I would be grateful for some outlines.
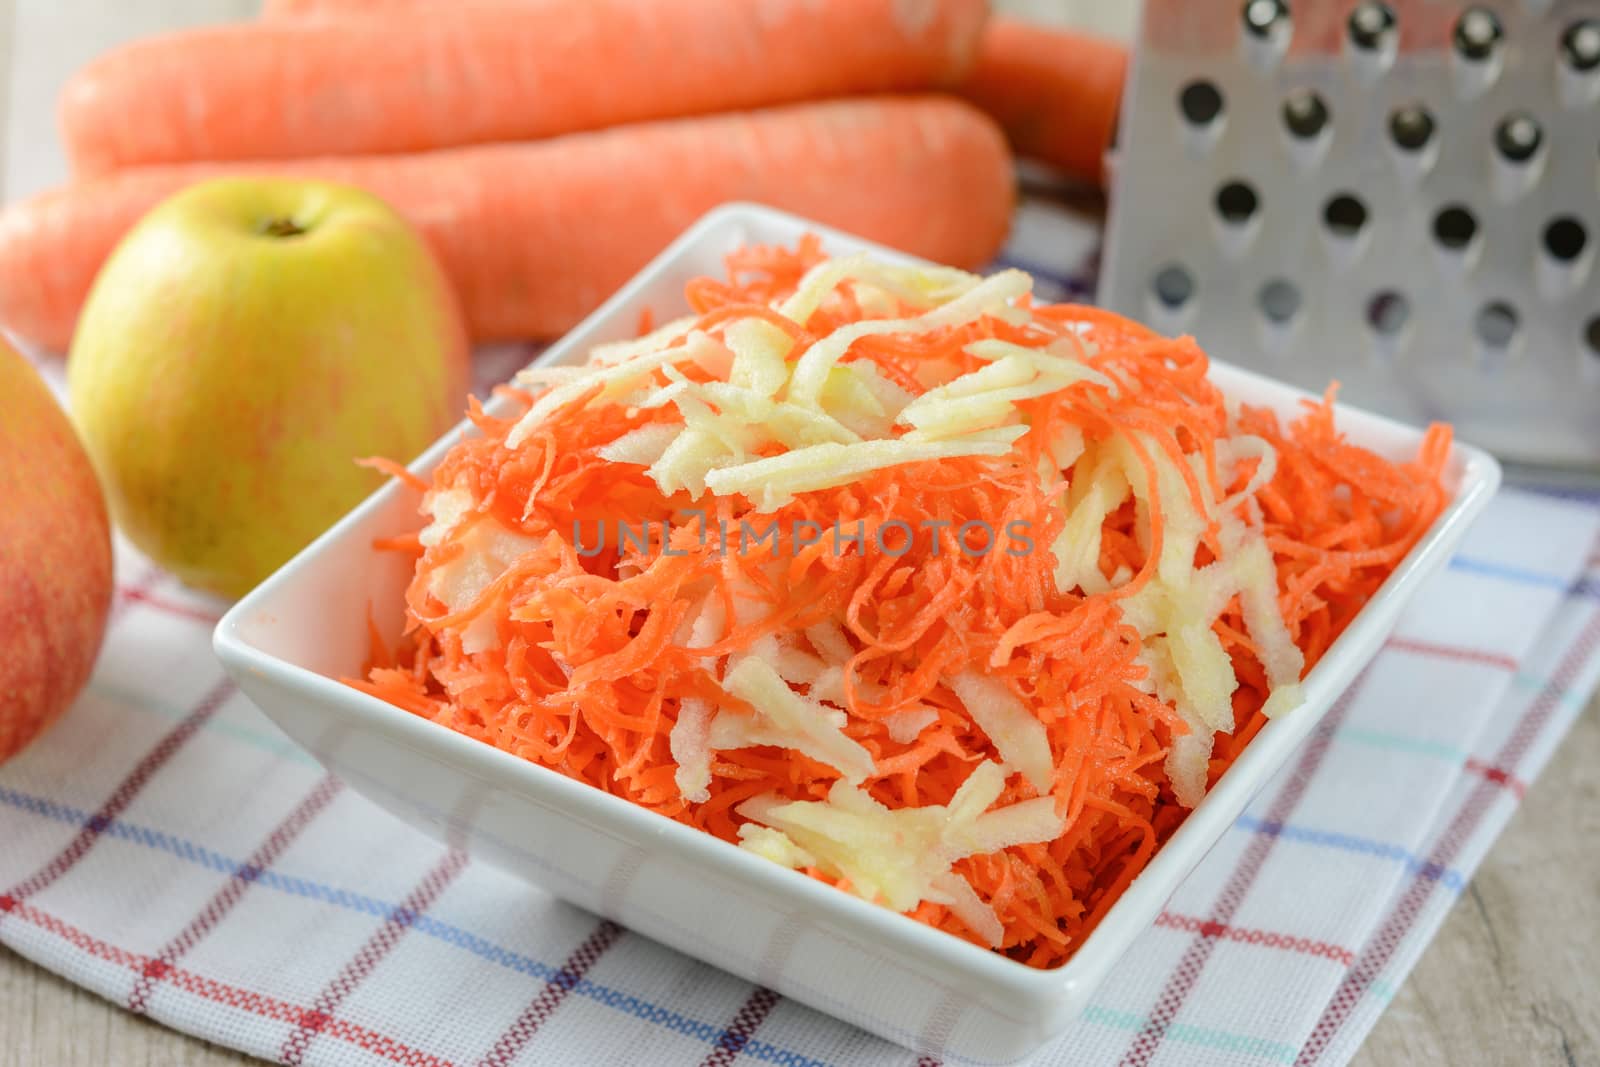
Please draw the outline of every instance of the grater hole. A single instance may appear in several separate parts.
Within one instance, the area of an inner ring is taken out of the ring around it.
[[[1356,7],[1349,17],[1347,27],[1351,44],[1360,51],[1377,52],[1387,47],[1396,30],[1397,20],[1392,9],[1385,4],[1369,0]]]
[[[1269,40],[1280,27],[1287,24],[1290,14],[1288,4],[1283,0],[1247,0],[1243,10],[1243,20],[1246,31],[1253,37],[1263,40]]]
[[[1503,28],[1498,18],[1489,10],[1482,8],[1469,8],[1461,14],[1457,21],[1453,36],[1454,47],[1463,58],[1475,61],[1481,61],[1491,58],[1504,36]]]
[[[1259,198],[1255,190],[1249,184],[1242,181],[1233,181],[1224,185],[1218,190],[1215,200],[1217,212],[1225,223],[1236,226],[1245,224],[1255,215],[1259,207]]]
[[[1495,133],[1495,145],[1498,152],[1507,160],[1514,163],[1526,163],[1538,153],[1543,141],[1542,127],[1533,116],[1525,112],[1518,112],[1507,116],[1497,127]]]
[[[1475,319],[1475,332],[1482,343],[1491,349],[1506,349],[1517,335],[1520,324],[1518,313],[1510,304],[1498,301],[1486,305],[1479,311]]]
[[[1317,137],[1329,124],[1330,112],[1323,98],[1313,90],[1303,89],[1294,92],[1286,99],[1283,108],[1283,120],[1286,127],[1293,136],[1303,141]]]
[[[1182,90],[1179,97],[1179,104],[1182,113],[1190,124],[1201,127],[1210,126],[1223,112],[1224,103],[1221,92],[1212,82],[1200,80],[1191,83]]]
[[[1543,235],[1544,247],[1551,256],[1560,262],[1572,262],[1580,257],[1586,245],[1588,237],[1586,229],[1578,219],[1569,216],[1553,220],[1546,228]]]
[[[1268,282],[1259,291],[1257,299],[1258,306],[1262,314],[1270,323],[1281,326],[1291,322],[1300,310],[1302,299],[1300,291],[1292,282],[1280,278]]]
[[[1447,249],[1457,251],[1467,248],[1472,242],[1477,233],[1478,225],[1476,218],[1467,208],[1456,204],[1442,210],[1434,217],[1433,232],[1438,243]]]
[[[1156,299],[1165,307],[1172,310],[1180,309],[1192,300],[1196,287],[1193,275],[1183,266],[1174,264],[1163,268],[1152,279],[1151,288]]]
[[[1391,114],[1389,125],[1391,137],[1397,146],[1408,151],[1417,151],[1425,147],[1432,138],[1435,131],[1435,122],[1430,112],[1420,105],[1411,105],[1397,109]]]
[[[1385,290],[1374,295],[1368,303],[1366,311],[1367,320],[1372,329],[1381,336],[1392,337],[1403,330],[1410,317],[1410,305],[1408,299],[1402,294],[1393,290]]]
[[[1368,218],[1367,208],[1360,199],[1350,193],[1342,193],[1329,200],[1324,207],[1323,218],[1326,226],[1336,236],[1348,238],[1355,237],[1366,225]]]
[[[1575,23],[1566,30],[1562,38],[1561,51],[1567,63],[1577,72],[1588,72],[1600,70],[1600,21],[1586,20]]]
[[[1600,314],[1589,321],[1586,328],[1585,339],[1591,355],[1600,360]]]

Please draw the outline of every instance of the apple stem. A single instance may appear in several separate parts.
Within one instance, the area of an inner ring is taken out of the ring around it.
[[[298,236],[307,232],[292,219],[284,217],[276,217],[264,221],[260,226],[260,231],[263,235],[276,238],[285,238]]]

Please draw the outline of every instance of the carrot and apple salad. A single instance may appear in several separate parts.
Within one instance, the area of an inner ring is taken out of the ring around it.
[[[1227,401],[1207,378],[1207,358],[1191,339],[1168,339],[1100,309],[1034,303],[1029,275],[894,266],[863,256],[828,259],[810,238],[793,248],[747,247],[728,257],[728,278],[689,283],[690,314],[633,341],[598,346],[585,367],[525,370],[507,418],[471,410],[481,435],[458,443],[421,489],[426,528],[391,545],[417,554],[402,649],[376,648],[368,677],[351,683],[413,712],[1035,967],[1062,964],[1264,722],[1297,706],[1300,680],[1442,510],[1450,429],[1433,426],[1414,461],[1396,465],[1341,439],[1329,399],[1290,422]]]

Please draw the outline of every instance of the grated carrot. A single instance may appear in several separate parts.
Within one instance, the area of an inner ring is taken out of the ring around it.
[[[1278,610],[1308,667],[1318,660],[1443,509],[1450,429],[1431,427],[1415,460],[1396,465],[1345,441],[1334,424],[1333,391],[1285,427],[1271,412],[1246,408],[1230,416],[1192,339],[1170,340],[1100,309],[1030,304],[1024,325],[986,316],[965,326],[862,337],[847,354],[916,396],[932,364],[970,373],[984,365],[966,346],[990,338],[1035,349],[1073,347],[1102,378],[1018,403],[1028,430],[1010,454],[920,461],[870,472],[844,485],[798,493],[768,514],[740,495],[700,500],[705,527],[687,523],[688,493],[664,494],[640,466],[606,461],[598,453],[631,432],[672,418],[672,409],[577,399],[552,412],[515,448],[507,436],[537,395],[511,390],[518,410],[505,417],[469,412],[481,435],[458,443],[434,471],[431,492],[468,491],[474,511],[531,543],[464,608],[449,609],[431,584],[459,557],[461,542],[393,539],[393,548],[421,553],[407,599],[408,640],[392,651],[374,638],[373,667],[353,685],[417,714],[729,841],[738,841],[742,805],[762,795],[797,801],[826,800],[841,771],[798,751],[765,744],[716,751],[706,800],[687,800],[676,783],[671,733],[687,705],[700,702],[744,722],[757,711],[722,688],[716,664],[774,638],[818,661],[848,649],[840,685],[845,736],[872,755],[873,771],[860,788],[890,810],[948,804],[980,761],[1003,759],[945,680],[963,670],[992,676],[1044,726],[1055,771],[1050,793],[1064,828],[1056,839],[958,859],[953,866],[1001,922],[1000,952],[1033,967],[1056,967],[1069,958],[1185,816],[1163,762],[1190,726],[1175,707],[1151,694],[1139,633],[1123,615],[1128,601],[1153,580],[1175,508],[1193,507],[1206,517],[1197,566],[1223,552],[1220,521],[1203,504],[1245,491],[1260,464],[1249,456],[1225,472],[1216,452],[1223,437],[1247,433],[1273,446],[1277,467],[1250,500],[1276,569]],[[1059,589],[1051,551],[966,553],[957,532],[964,522],[1023,523],[1037,546],[1048,546],[1067,524],[1060,498],[1076,467],[1052,485],[1037,473],[1057,430],[1069,426],[1091,443],[1122,439],[1152,486],[1166,462],[1181,474],[1180,498],[1118,505],[1103,520],[1098,564],[1108,590]],[[793,343],[790,364],[839,326],[868,317],[860,294],[846,281],[803,323],[773,310],[825,256],[810,237],[794,248],[746,247],[727,257],[728,278],[691,281],[686,292],[697,330],[717,340],[732,322],[754,317],[779,327]],[[1236,595],[1211,626],[1234,667],[1233,730],[1218,732],[1208,767],[1213,784],[1263,725],[1270,688],[1263,651]],[[937,534],[913,537],[901,555],[823,544],[784,555],[762,542],[727,551],[704,531],[719,521],[858,527],[868,540],[900,523]],[[673,531],[647,545],[610,543],[590,552],[598,531],[621,518]],[[949,906],[924,900],[908,914],[956,936],[984,943]],[[1012,774],[997,806],[1038,795],[1021,774]],[[915,736],[894,733],[897,714],[925,712]],[[469,630],[491,621],[492,647],[470,649]],[[690,636],[703,617],[722,619],[701,641]]]

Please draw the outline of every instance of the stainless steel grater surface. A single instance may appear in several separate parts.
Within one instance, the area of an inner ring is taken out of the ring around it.
[[[1148,0],[1113,159],[1112,208],[1100,300],[1166,331],[1193,333],[1213,355],[1319,391],[1336,377],[1347,401],[1412,420],[1449,419],[1463,437],[1517,460],[1600,467],[1600,32],[1600,0],[1497,0],[1482,4],[1415,0]]]

